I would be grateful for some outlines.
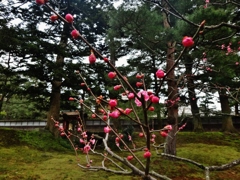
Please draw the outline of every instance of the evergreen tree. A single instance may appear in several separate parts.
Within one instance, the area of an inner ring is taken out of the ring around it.
[[[53,22],[49,19],[52,14],[47,5],[38,6],[34,1],[11,1],[9,0],[2,6],[7,7],[5,13],[11,16],[17,17],[21,23],[17,25],[20,28],[25,30],[24,41],[21,41],[20,46],[22,52],[21,56],[24,63],[24,75],[26,76],[38,78],[40,83],[45,81],[49,87],[50,83],[52,87],[50,92],[51,96],[50,101],[48,121],[48,128],[54,133],[52,122],[50,118],[52,116],[58,120],[60,109],[62,89],[66,90],[73,86],[73,81],[78,79],[71,79],[75,69],[90,69],[82,61],[84,56],[88,56],[90,53],[90,49],[83,42],[72,39],[70,34],[72,30],[70,23],[60,23],[57,21]],[[104,39],[104,35],[106,28],[105,17],[105,13],[102,9],[106,9],[111,6],[111,1],[94,1],[90,2],[86,1],[69,1],[67,0],[58,2],[54,1],[50,1],[49,4],[54,10],[64,17],[69,13],[73,14],[76,27],[85,38],[96,47],[103,52],[107,49],[102,40],[101,42],[98,38]],[[73,73],[69,74],[64,73],[66,69]],[[69,86],[63,89],[63,85]],[[72,45],[74,41],[77,46]],[[92,79],[95,80],[93,74]],[[39,96],[43,93],[39,92]],[[55,132],[56,136],[59,132]],[[93,72],[96,74],[99,72]],[[75,61],[73,66],[73,61]]]

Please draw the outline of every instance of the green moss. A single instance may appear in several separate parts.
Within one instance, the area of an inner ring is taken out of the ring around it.
[[[63,147],[60,140],[56,139],[47,131],[17,131],[6,129],[0,129],[1,136],[0,137],[0,180],[50,180],[54,179],[77,180],[118,180],[122,179],[127,180],[139,180],[140,176],[120,175],[103,171],[92,171],[84,170],[78,167],[76,157],[73,152]],[[199,163],[206,165],[217,165],[224,164],[236,159],[239,159],[239,153],[238,149],[239,145],[239,135],[227,134],[216,132],[199,133],[185,132],[180,132],[178,135],[177,146],[178,144],[177,153],[178,156],[188,158]],[[167,175],[169,178],[204,180],[204,171],[192,164],[180,161],[173,161],[163,157],[152,150],[151,169],[163,175]],[[231,176],[231,179],[240,179],[239,166],[237,166],[227,171],[219,172],[210,172],[211,179],[227,179]],[[101,165],[102,158],[101,158],[90,153],[90,157],[94,165]],[[133,136],[134,142],[138,145],[144,145],[144,139],[134,134]],[[79,153],[79,157],[80,163],[84,165],[86,159],[85,154]],[[135,153],[140,160],[146,161],[142,158],[143,154],[143,151],[139,151]],[[120,155],[125,157],[130,154],[127,152],[122,152],[116,149],[115,151]],[[137,166],[140,166],[134,158],[131,162]],[[162,142],[164,138],[158,137],[157,141]],[[104,165],[108,166],[110,165],[110,161],[106,161]]]

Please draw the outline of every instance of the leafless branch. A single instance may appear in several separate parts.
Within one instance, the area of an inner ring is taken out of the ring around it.
[[[204,166],[204,165],[197,162],[189,159],[176,156],[163,153],[160,155],[172,158],[186,162],[188,162],[194,165],[195,165],[201,169],[205,170],[206,168],[210,170],[208,171],[221,171],[229,169],[232,167],[236,166],[240,164],[240,159],[234,160],[232,162],[218,166]]]

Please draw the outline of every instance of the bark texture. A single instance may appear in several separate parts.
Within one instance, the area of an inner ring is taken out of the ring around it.
[[[167,143],[165,150],[165,153],[173,155],[176,155],[176,133],[178,129],[178,99],[178,94],[177,81],[175,80],[175,76],[174,69],[173,69],[168,73],[167,77],[168,91],[168,101],[167,105],[168,117],[168,124],[172,125],[173,129],[169,134],[166,139],[166,143]],[[175,43],[174,42],[170,42],[168,43],[167,60],[167,73],[172,66],[174,66],[175,61],[174,60]]]
[[[178,93],[177,82],[175,79],[175,74],[174,72],[175,68],[171,68],[174,66],[175,62],[174,51],[175,53],[175,42],[170,40],[167,44],[167,63],[166,72],[168,73],[167,77],[168,93],[168,101],[167,106],[168,120],[168,124],[172,125],[173,127],[172,132],[171,130],[168,136],[167,135],[166,142],[165,153],[173,155],[176,155],[176,134],[178,127],[178,105],[176,100],[178,96]],[[170,26],[169,21],[169,16],[164,10],[163,15],[163,24],[164,28],[168,29],[172,27]],[[162,1],[163,7],[168,8],[168,6],[165,0]],[[168,70],[172,69],[171,70],[171,71]]]
[[[54,118],[55,120],[59,120],[60,109],[61,97],[61,89],[63,72],[64,60],[64,51],[66,48],[68,40],[68,34],[67,36],[69,26],[68,24],[64,24],[64,26],[63,31],[61,35],[61,39],[59,44],[61,51],[57,54],[55,66],[54,71],[53,70],[54,76],[51,84],[52,86],[51,97],[50,102],[50,106],[49,111],[47,117],[47,124],[46,128],[56,137],[59,137],[59,132],[57,128],[55,128],[54,123],[51,118]]]
[[[223,115],[222,116],[222,131],[227,132],[237,132],[237,131],[233,125],[232,118],[231,114],[230,116],[231,110],[229,105],[228,94],[227,96],[226,91],[227,90],[223,89],[219,91],[219,97],[221,106],[221,110]]]
[[[193,63],[191,59],[191,57],[186,57],[186,64],[185,62],[186,74],[187,84],[189,99],[190,104],[191,108],[191,110],[193,118],[193,131],[203,131],[202,120],[201,120],[199,108],[197,104],[197,100],[195,91],[195,87],[194,78],[195,78],[192,74],[192,67]]]

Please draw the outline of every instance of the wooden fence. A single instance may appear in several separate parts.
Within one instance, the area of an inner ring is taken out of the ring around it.
[[[19,129],[34,129],[38,128],[42,129],[46,127],[47,122],[45,121],[22,120],[14,120],[16,121],[8,120],[4,120],[6,121],[1,120],[0,123],[0,127],[12,128]],[[203,128],[207,130],[216,130],[221,129],[222,123],[222,121],[220,117],[208,117],[206,118],[202,118],[202,120]],[[85,120],[85,125],[87,130],[93,132],[103,132],[103,128],[107,125],[104,122],[98,119],[89,119]],[[155,129],[159,129],[167,124],[167,120],[165,119],[158,120],[156,119],[151,119],[150,122],[150,127]],[[119,119],[119,123],[118,123],[121,128],[122,129],[126,128],[130,126],[134,127],[136,131],[139,128],[137,124],[133,122],[131,122],[127,120],[123,120]],[[233,116],[232,118],[234,126],[238,129],[240,129],[240,117],[238,116]],[[184,131],[191,131],[193,127],[191,118],[188,118],[186,128],[185,126]],[[113,125],[113,123],[110,124]]]

